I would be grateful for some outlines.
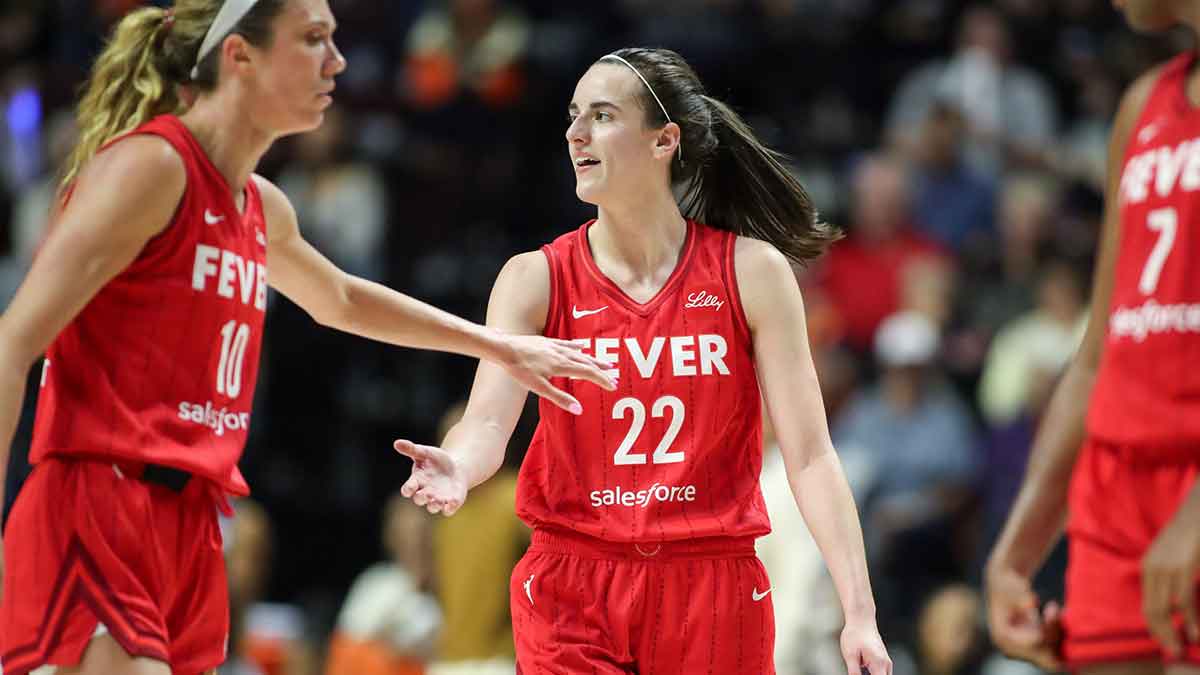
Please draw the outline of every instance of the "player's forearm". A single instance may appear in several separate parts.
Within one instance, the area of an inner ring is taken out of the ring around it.
[[[484,420],[475,420],[466,418],[453,427],[444,439],[443,448],[454,457],[470,489],[486,481],[498,471],[502,465],[510,432],[505,432],[501,425]]]
[[[461,318],[377,283],[347,274],[341,307],[337,313],[323,321],[326,325],[364,337],[400,346],[449,352],[502,363],[506,356],[500,334],[494,330]]]
[[[1076,457],[1083,441],[1087,406],[1095,376],[1095,366],[1081,355],[1074,360],[1056,388],[1034,441],[1024,480],[1006,524],[989,560],[989,566],[1000,566],[1031,576],[1040,566],[1062,529],[1065,517],[1068,486]]]
[[[853,497],[836,453],[831,448],[788,476],[797,504],[834,580],[847,622],[858,620],[874,620],[876,610],[868,574],[861,526]]]

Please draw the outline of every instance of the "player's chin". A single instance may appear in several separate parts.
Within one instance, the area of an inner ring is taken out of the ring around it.
[[[599,202],[597,195],[595,194],[595,190],[589,188],[589,187],[577,184],[576,190],[576,194],[579,199],[585,203],[586,203],[598,206]]]

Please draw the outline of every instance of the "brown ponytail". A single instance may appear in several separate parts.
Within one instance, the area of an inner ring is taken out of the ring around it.
[[[843,234],[836,228],[821,222],[806,190],[784,164],[784,156],[761,143],[740,116],[726,104],[707,95],[697,75],[678,53],[664,49],[628,48],[614,53],[634,65],[657,95],[673,121],[680,125],[683,160],[674,159],[671,172],[672,183],[684,186],[681,209],[685,215],[714,227],[769,242],[791,260],[802,264],[817,257]],[[648,90],[640,94],[648,125],[663,126],[668,121]]]

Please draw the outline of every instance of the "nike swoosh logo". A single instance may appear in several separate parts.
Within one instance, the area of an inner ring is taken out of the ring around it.
[[[756,602],[760,601],[764,598],[773,590],[769,588],[765,591],[761,593],[758,592],[756,586],[752,591],[752,599]]]
[[[204,213],[204,217],[206,224],[211,225],[215,225],[225,220],[225,216],[212,213],[210,210],[206,209]]]
[[[605,306],[598,309],[590,310],[580,310],[574,305],[572,309],[573,319],[579,319],[591,315],[597,314],[606,310],[609,306]]]

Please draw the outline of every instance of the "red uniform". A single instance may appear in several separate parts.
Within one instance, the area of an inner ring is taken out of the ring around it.
[[[253,179],[246,183],[244,212],[239,213],[225,180],[178,118],[162,115],[132,132],[164,137],[184,160],[188,183],[171,224],[147,243],[134,262],[103,287],[51,345],[44,370],[31,452],[35,468],[14,505],[5,538],[4,596],[0,612],[0,650],[5,674],[14,675],[47,663],[75,664],[99,622],[129,653],[164,660],[180,673],[200,672],[222,663],[228,627],[228,604],[214,498],[222,492],[249,493],[237,466],[246,438],[256,378],[266,300],[266,241],[261,199]]]
[[[1088,436],[1071,481],[1068,532],[1070,543],[1067,594],[1065,658],[1074,666],[1090,662],[1164,658],[1148,631],[1142,611],[1140,562],[1155,537],[1168,522],[1192,486],[1200,466],[1200,372],[1194,367],[1200,358],[1200,158],[1200,117],[1185,96],[1185,82],[1196,56],[1190,52],[1171,61],[1161,73],[1129,138],[1119,188],[1121,238],[1104,350],[1089,409]],[[1191,644],[1183,658],[1200,664],[1200,647]]]
[[[519,668],[524,673],[696,672],[773,673],[773,616],[765,571],[754,555],[753,540],[770,529],[758,482],[761,469],[761,408],[749,329],[742,309],[733,264],[736,235],[691,222],[676,269],[660,291],[645,304],[634,301],[597,269],[586,238],[589,223],[542,249],[550,264],[551,290],[545,335],[577,341],[620,374],[615,393],[569,381],[558,382],[581,401],[585,413],[576,417],[542,401],[540,423],[521,469],[517,498],[517,514],[535,530],[532,547],[513,572],[511,595]]]

